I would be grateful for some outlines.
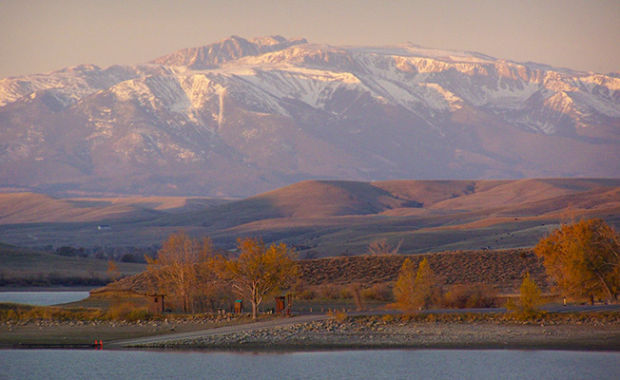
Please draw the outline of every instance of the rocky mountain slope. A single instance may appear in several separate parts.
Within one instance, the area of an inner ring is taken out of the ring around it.
[[[395,179],[565,177],[620,177],[620,75],[579,72],[531,63],[518,63],[469,52],[441,51],[406,45],[387,47],[341,47],[312,44],[303,39],[289,40],[278,36],[248,40],[236,36],[204,47],[185,49],[144,64],[104,68],[82,65],[44,74],[0,79],[0,187],[20,187],[47,193],[80,193],[101,192],[149,194],[251,195],[306,179],[324,178],[366,180]]]

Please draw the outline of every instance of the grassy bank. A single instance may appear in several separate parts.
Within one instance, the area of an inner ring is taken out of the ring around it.
[[[0,244],[0,261],[3,265],[0,269],[0,287],[42,287],[65,286],[102,286],[114,280],[108,272],[108,262],[100,259],[62,256],[46,252]],[[137,263],[116,263],[118,270],[118,274],[123,276],[136,274],[144,271],[145,265]]]

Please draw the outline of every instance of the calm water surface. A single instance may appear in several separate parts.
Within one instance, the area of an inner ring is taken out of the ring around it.
[[[88,291],[6,291],[8,292],[2,291],[0,294],[0,302],[8,302],[42,306],[46,306],[72,302],[78,301],[86,298],[90,295]]]
[[[0,350],[0,379],[15,379],[180,379],[563,379],[620,379],[620,353],[528,350],[383,350],[258,353],[141,351],[47,350]]]

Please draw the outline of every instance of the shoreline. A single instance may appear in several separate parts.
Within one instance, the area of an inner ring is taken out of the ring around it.
[[[433,350],[538,350],[616,352],[620,352],[620,345],[616,344],[606,345],[585,345],[571,342],[569,343],[539,344],[522,343],[516,344],[482,343],[470,344],[449,343],[419,344],[343,344],[339,345],[329,344],[320,344],[304,345],[300,344],[274,345],[270,346],[258,345],[206,346],[183,346],[147,347],[133,346],[121,348],[115,347],[105,349],[112,350],[137,350],[170,351],[193,351],[216,352],[236,352],[243,353],[256,352],[260,353],[279,352],[303,352],[336,351],[379,350],[420,350],[424,349]],[[23,347],[28,350],[36,347]]]
[[[168,347],[105,347],[100,350],[113,351],[135,351],[204,352],[253,353],[284,353],[307,352],[344,351],[393,350],[490,350],[567,351],[596,352],[620,352],[620,348],[616,345],[586,346],[579,344],[552,344],[548,345],[514,344],[503,345],[499,344],[482,343],[480,344],[451,344],[411,345],[331,345],[327,344],[299,345],[282,345],[274,346],[252,345],[224,346],[200,346],[194,347],[188,346]],[[14,346],[0,346],[0,351],[5,350],[98,350],[93,344],[71,344],[63,345],[27,344]]]
[[[217,334],[215,333],[183,338],[164,338],[158,342],[136,342],[122,346],[128,348],[170,349],[227,350],[247,351],[274,350],[285,351],[371,349],[541,349],[576,350],[620,351],[620,325],[616,323],[604,325],[572,324],[542,325],[483,322],[462,323],[385,321],[379,318],[358,318],[345,321],[338,321],[331,319],[244,331],[239,331]]]
[[[256,323],[234,324],[209,323],[205,320],[122,322],[30,322],[18,324],[6,323],[0,325],[0,349],[95,349],[95,340],[103,341],[103,349],[228,351],[247,352],[280,352],[303,351],[396,349],[507,349],[593,351],[620,351],[620,319],[616,312],[604,318],[595,318],[563,320],[542,320],[525,322],[475,319],[467,321],[447,320],[420,320],[413,316],[360,316],[341,318],[310,316],[290,318],[275,318]]]
[[[23,292],[75,292],[80,291],[89,292],[94,289],[98,288],[98,286],[21,286],[17,287],[5,286],[0,286],[0,292],[10,292],[14,293]]]

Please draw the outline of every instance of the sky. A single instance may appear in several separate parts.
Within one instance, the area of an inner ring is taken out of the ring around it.
[[[131,64],[142,63],[182,48],[205,45],[235,35],[247,38],[277,34],[287,37],[306,37],[310,42],[337,45],[391,45],[409,42],[433,48],[477,51],[491,56],[522,62],[530,61],[581,70],[604,73],[620,71],[620,0],[408,0],[201,0],[153,0],[149,1],[117,0],[0,0],[0,78],[50,71],[77,64],[90,63],[104,67],[114,64]]]

